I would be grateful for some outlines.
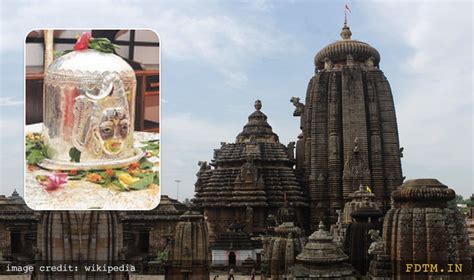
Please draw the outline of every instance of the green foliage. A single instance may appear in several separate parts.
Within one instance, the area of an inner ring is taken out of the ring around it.
[[[26,137],[25,148],[26,159],[29,165],[30,164],[35,165],[42,161],[43,159],[47,158],[47,154],[48,150],[41,138],[40,134],[36,133],[30,135]]]
[[[110,39],[104,38],[91,38],[88,43],[88,48],[91,49],[106,53],[113,53],[115,49],[119,48],[119,46],[115,44],[111,43]],[[66,50],[61,52],[57,51],[54,53],[54,57],[57,58],[62,56],[73,51],[74,50]]]
[[[129,189],[136,190],[140,190],[145,188],[154,182],[154,177],[158,174],[152,173],[150,173],[142,178],[136,182],[135,182],[128,186]]]
[[[160,251],[160,249],[157,253],[157,255],[156,260],[161,262],[165,262],[168,261],[168,252],[164,251]]]
[[[151,140],[147,141],[144,141],[140,143],[145,144],[143,147],[141,147],[142,150],[149,153],[153,156],[158,156],[159,154],[160,148],[160,144],[159,140]]]
[[[72,147],[69,151],[70,161],[73,162],[80,162],[81,153],[82,152],[77,149],[78,148]]]
[[[148,160],[147,158],[143,157],[144,158],[140,159],[139,164],[139,168],[142,169],[151,169],[153,167],[153,163]]]
[[[68,53],[72,52],[72,50],[65,50],[63,51],[55,51],[54,53],[54,57],[55,59],[60,57]]]
[[[468,207],[474,207],[474,195],[472,196],[468,199],[465,200]]]
[[[469,199],[464,199],[462,195],[457,194],[453,200],[448,201],[448,207],[452,209],[456,209],[458,204],[468,204],[469,207],[469,203],[471,203],[471,200]]]
[[[94,49],[101,52],[108,53],[113,53],[115,49],[115,48],[119,48],[117,45],[113,44],[112,44],[110,40],[106,38],[91,38],[89,41],[88,48],[90,49]]]

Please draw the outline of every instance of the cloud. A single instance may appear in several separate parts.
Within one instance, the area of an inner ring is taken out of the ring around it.
[[[10,97],[0,97],[0,107],[5,106],[16,106],[24,104],[22,103],[24,102],[20,100],[16,100]]]
[[[401,145],[406,147],[403,161],[405,175],[410,178],[417,177],[436,177],[447,184],[452,184],[455,190],[466,195],[472,192],[473,151],[472,144],[473,96],[472,79],[474,75],[472,63],[472,3],[455,2],[456,4],[444,2],[435,4],[425,2],[397,5],[390,3],[379,3],[373,7],[368,7],[374,27],[381,37],[399,38],[397,44],[404,44],[410,51],[398,60],[399,71],[403,76],[402,83],[392,85],[397,102],[396,106]],[[396,10],[398,15],[385,20],[383,18],[386,10]]]
[[[282,34],[277,27],[268,19],[267,10],[271,7],[267,1],[261,1],[253,5],[249,5],[247,10],[251,10],[261,16],[243,20],[230,9],[221,8],[217,3],[207,2],[206,12],[202,8],[202,2],[196,1],[187,3],[186,7],[180,7],[167,2],[159,2],[149,1],[154,5],[135,5],[129,1],[90,1],[66,2],[55,0],[36,2],[21,2],[16,6],[3,5],[2,24],[1,30],[2,42],[1,50],[5,51],[18,48],[23,45],[25,35],[32,28],[53,27],[76,27],[80,28],[95,27],[146,27],[155,29],[160,36],[163,49],[162,54],[167,59],[198,62],[216,69],[217,73],[223,76],[227,84],[236,87],[244,87],[247,80],[246,68],[253,58],[280,52],[288,52],[295,46],[288,34]],[[26,26],[24,18],[29,19]],[[10,28],[14,26],[19,28]]]
[[[195,175],[198,170],[197,161],[209,161],[213,155],[213,150],[220,147],[220,141],[234,142],[236,136],[241,129],[242,125],[235,125],[212,120],[203,119],[193,114],[187,113],[178,114],[175,113],[171,114],[163,115],[162,126],[162,170],[162,187],[163,193],[176,197],[176,184],[174,180],[178,179],[182,181],[180,185],[180,200],[185,197],[192,198],[194,194],[193,192],[196,179]]]
[[[159,32],[162,36],[163,55],[172,59],[184,61],[202,61],[214,68],[225,77],[226,85],[242,88],[246,86],[248,80],[246,69],[253,59],[276,54],[284,51],[289,52],[298,48],[296,43],[287,43],[292,41],[289,36],[280,32],[276,26],[266,21],[264,16],[257,21],[254,20],[250,22],[244,21],[226,12],[211,15],[198,13],[184,14],[180,11],[170,9],[161,13],[157,20],[157,25],[162,27]],[[284,44],[287,48],[281,48]]]

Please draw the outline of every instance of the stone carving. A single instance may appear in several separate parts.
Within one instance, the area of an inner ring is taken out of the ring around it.
[[[294,116],[301,116],[303,114],[304,110],[304,104],[300,102],[300,98],[298,97],[292,97],[290,100],[291,103],[296,107],[294,112],[293,115]]]
[[[286,149],[287,149],[287,152],[290,159],[295,159],[295,155],[294,157],[295,151],[295,146],[296,142],[292,141],[293,142],[289,142]]]
[[[324,61],[324,69],[327,70],[332,70],[333,66],[333,62],[328,58],[325,58]]]
[[[367,59],[365,62],[365,66],[369,68],[373,68],[375,64],[374,62],[375,60],[373,56],[372,56],[368,58]]]
[[[329,232],[325,230],[324,224],[320,221],[319,225],[319,229],[312,234],[309,238],[309,242],[304,247],[301,253],[296,258],[296,264],[291,270],[292,279],[338,279],[353,280],[358,279],[357,273],[351,265],[347,263],[348,257],[342,250],[338,244],[333,241],[333,238]]]
[[[352,154],[350,154],[344,166],[343,176],[345,183],[348,184],[347,188],[349,192],[356,190],[358,186],[362,184],[364,179],[370,177],[370,172],[364,159],[360,154],[359,147],[359,139],[356,137],[354,141],[354,146]]]
[[[198,163],[199,169],[198,173],[195,175],[198,176],[203,172],[210,169],[211,168],[208,164],[207,161],[199,161]]]
[[[384,244],[381,236],[380,235],[380,231],[378,230],[369,230],[368,234],[369,234],[372,241],[373,241],[370,245],[368,252],[371,255],[379,255],[384,254]]]

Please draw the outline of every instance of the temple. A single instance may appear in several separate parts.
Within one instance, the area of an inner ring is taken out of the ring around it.
[[[367,43],[351,39],[352,32],[345,23],[341,32],[342,39],[323,48],[315,56],[316,73],[309,82],[304,105],[295,97],[291,100],[296,107],[294,115],[300,117],[302,133],[297,144],[297,170],[304,175],[301,179],[303,187],[308,190],[310,199],[311,225],[313,229],[321,220],[327,224],[336,222],[336,211],[342,209],[350,194],[358,189],[360,184],[371,187],[378,203],[387,211],[389,205],[391,192],[402,183],[401,155],[393,97],[387,79],[379,68],[380,58],[378,51]]]
[[[195,198],[193,202],[204,214],[217,237],[227,231],[228,226],[234,222],[243,225],[246,232],[252,235],[262,234],[266,232],[266,220],[269,215],[277,215],[279,208],[283,207],[286,201],[293,207],[296,223],[301,225],[305,222],[304,213],[307,203],[300,185],[296,178],[293,168],[295,164],[294,153],[294,142],[286,146],[280,143],[278,138],[267,121],[267,117],[261,110],[262,104],[259,99],[255,103],[255,110],[248,118],[248,122],[236,139],[236,143],[223,143],[220,148],[214,150],[214,158],[210,164],[200,161],[200,169],[197,175],[198,179],[195,185]]]

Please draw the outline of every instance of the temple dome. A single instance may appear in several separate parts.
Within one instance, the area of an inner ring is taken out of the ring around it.
[[[256,111],[249,115],[248,119],[248,123],[243,127],[243,131],[237,136],[236,143],[261,142],[278,143],[279,140],[277,135],[272,131],[272,127],[268,124],[267,120],[267,116],[261,111],[262,104],[260,100],[256,100],[254,106]]]
[[[334,63],[343,62],[347,60],[347,55],[351,55],[354,61],[364,62],[368,59],[372,57],[374,65],[378,65],[380,61],[380,55],[378,51],[367,43],[351,39],[352,34],[349,27],[346,25],[344,25],[341,32],[341,36],[342,40],[337,41],[328,45],[319,51],[316,55],[314,61],[315,65],[319,70],[324,68],[325,59],[327,58]]]
[[[392,192],[392,196],[395,202],[419,202],[417,201],[428,203],[442,202],[446,202],[450,200],[455,198],[455,192],[442,183],[435,179],[427,178],[429,179],[422,179],[408,180],[403,183],[398,189]]]

